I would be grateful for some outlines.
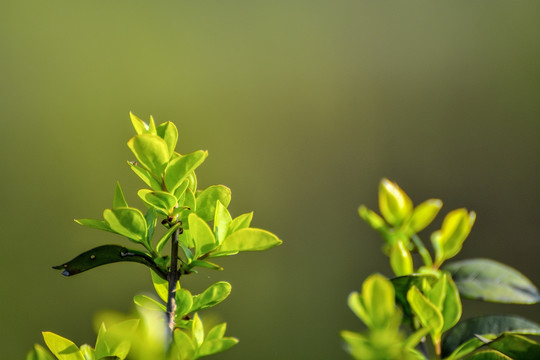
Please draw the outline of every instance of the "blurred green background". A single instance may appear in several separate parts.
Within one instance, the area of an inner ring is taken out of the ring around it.
[[[478,212],[477,223],[458,258],[489,257],[514,266],[540,285],[539,247],[540,83],[540,3],[536,1],[408,1],[305,0],[89,1],[5,1],[0,1],[0,133],[2,262],[1,267],[0,345],[5,359],[22,359],[34,342],[42,342],[40,330],[54,331],[81,344],[95,342],[91,318],[102,308],[130,312],[133,295],[151,290],[147,269],[135,264],[117,264],[67,279],[50,268],[87,249],[110,242],[126,244],[125,240],[78,226],[72,218],[100,217],[103,209],[110,206],[116,180],[120,181],[132,203],[139,203],[134,194],[142,185],[124,162],[132,157],[125,143],[133,134],[128,115],[130,110],[146,120],[152,113],[158,122],[174,121],[180,130],[179,152],[208,149],[210,156],[198,173],[201,186],[223,183],[233,190],[232,215],[255,210],[254,226],[270,229],[284,240],[283,246],[264,253],[249,253],[222,260],[223,272],[205,272],[183,283],[196,290],[221,279],[233,283],[232,296],[213,313],[229,323],[228,334],[239,337],[241,344],[215,359],[348,359],[338,335],[340,329],[360,330],[362,325],[346,307],[346,298],[372,272],[391,274],[377,235],[358,219],[358,204],[377,208],[377,184],[383,176],[397,182],[418,203],[432,196],[444,199],[443,214],[463,205]],[[540,306],[504,306],[466,301],[464,318],[476,313],[517,313],[540,322]]]

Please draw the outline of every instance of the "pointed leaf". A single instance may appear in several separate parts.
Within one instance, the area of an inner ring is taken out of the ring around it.
[[[218,245],[220,245],[226,237],[228,232],[229,226],[232,220],[231,216],[229,212],[225,206],[218,199],[217,203],[214,218],[214,224],[213,229],[216,239]]]
[[[222,323],[213,327],[208,333],[206,337],[206,340],[215,340],[223,338],[225,334],[226,330],[226,323]]]
[[[107,222],[102,220],[90,219],[75,219],[74,221],[79,224],[87,227],[106,231],[111,232],[116,234],[116,232],[112,230]]]
[[[174,232],[175,231],[179,228],[180,228],[182,224],[181,223],[177,223],[168,229],[166,233],[162,236],[158,242],[156,248],[157,253],[161,253],[161,251],[165,245],[171,237]]]
[[[474,337],[467,341],[462,344],[455,349],[450,356],[444,360],[453,360],[465,358],[465,356],[471,353],[485,344],[478,337]],[[497,337],[491,334],[487,334],[483,336],[488,339],[494,339]]]
[[[199,216],[205,221],[209,221],[213,220],[216,211],[216,207],[217,201],[220,201],[222,205],[226,208],[229,204],[231,200],[231,193],[230,189],[222,185],[215,185],[209,187],[200,193],[196,197],[196,211]]]
[[[408,223],[408,226],[413,233],[418,233],[432,223],[432,222],[437,215],[441,208],[443,204],[441,200],[437,199],[430,199],[423,202],[414,208],[413,213]]]
[[[441,312],[437,309],[435,305],[430,302],[416,287],[412,287],[407,294],[407,299],[411,307],[423,326],[431,329],[430,332],[434,338],[438,338],[440,336],[444,322]]]
[[[395,183],[385,178],[381,180],[379,187],[379,204],[380,212],[388,223],[394,226],[398,226],[406,219],[412,215],[413,205],[411,200],[405,192]]]
[[[166,216],[170,215],[172,210],[177,204],[177,199],[175,196],[163,191],[154,191],[146,189],[140,189],[137,194],[140,198],[149,206],[156,208],[156,210]]]
[[[95,356],[95,352],[93,348],[90,346],[86,344],[80,346],[80,350],[86,360],[96,360]],[[116,360],[116,359],[117,358],[113,359]]]
[[[146,124],[146,123],[131,112],[130,113],[130,118],[133,126],[137,134],[142,134],[147,132],[148,130],[148,124]]]
[[[147,229],[146,220],[141,211],[135,208],[118,208],[114,209],[108,209],[104,210],[103,217],[113,231],[136,242],[143,243],[147,237]]]
[[[177,317],[181,318],[191,312],[193,304],[193,297],[190,291],[184,288],[180,288],[176,291],[175,298],[177,307],[176,314]]]
[[[146,243],[150,245],[154,233],[157,221],[157,214],[154,208],[150,208],[145,215],[145,220],[148,228],[147,232],[147,236]]]
[[[202,322],[198,314],[196,313],[193,320],[192,327],[192,339],[197,346],[198,348],[202,345],[204,338],[204,330]]]
[[[170,155],[174,154],[178,138],[178,132],[177,128],[174,123],[170,122],[166,122],[161,124],[157,127],[157,135],[163,139],[164,139],[167,144]]]
[[[503,334],[503,335],[487,344],[491,348],[500,352],[514,359],[527,360],[536,360],[540,359],[540,344],[523,336],[512,334]]]
[[[135,163],[128,161],[128,164],[133,172],[140,178],[149,186],[154,190],[158,191],[162,189],[161,185],[152,175],[149,171],[138,166]]]
[[[148,134],[141,134],[143,135],[138,135],[130,139],[127,144],[129,148],[130,148],[140,164],[145,168],[153,175],[159,177],[164,171],[168,164],[170,156],[166,142],[163,139],[156,135]]]
[[[229,283],[221,281],[223,282],[217,282],[208,287],[204,292],[200,294],[193,297],[193,304],[190,312],[194,312],[215,306],[224,300],[228,297],[231,291],[231,286]]]
[[[162,277],[166,278],[166,274],[159,268],[151,257],[144,253],[139,251],[130,249],[117,245],[103,245],[82,253],[70,261],[61,265],[52,267],[53,269],[62,270],[62,275],[69,276],[75,275],[102,265],[118,262],[136,262],[147,266],[158,273]]]
[[[462,296],[473,299],[495,302],[522,304],[531,304],[540,302],[540,295],[538,290],[530,280],[518,271],[511,267],[489,259],[471,259],[444,265],[444,269],[450,272]]]
[[[125,199],[124,195],[119,182],[117,182],[115,190],[115,193],[113,203],[113,208],[115,208],[128,207],[127,203]]]
[[[145,295],[138,295],[134,296],[134,303],[139,306],[149,310],[157,311],[161,311],[165,312],[166,310],[166,306],[151,298]]]
[[[283,242],[273,234],[265,230],[254,228],[244,228],[233,233],[226,238],[218,249],[216,253],[222,253],[240,251],[256,251],[265,250],[279,245]]]
[[[192,238],[195,245],[195,258],[196,258],[213,250],[217,245],[216,240],[210,228],[202,218],[198,217],[195,213],[191,213],[188,218],[189,224],[189,230]]]
[[[43,347],[40,345],[36,344],[32,350],[27,354],[26,360],[55,360],[51,354]]]
[[[458,289],[450,276],[445,273],[443,277],[446,282],[446,292],[442,309],[442,313],[444,320],[443,332],[445,332],[457,324],[461,317],[462,313],[462,305]]]
[[[193,342],[189,336],[183,331],[177,328],[174,332],[174,339],[177,350],[179,354],[179,360],[191,360],[195,359],[195,346]]]
[[[170,163],[166,170],[165,177],[165,183],[166,187],[169,192],[173,192],[189,175],[192,172],[205,160],[208,154],[206,151],[199,150],[179,157],[177,158],[173,158]]]
[[[205,339],[205,340],[199,349],[198,348],[197,354],[199,357],[211,355],[224,351],[230,348],[238,343],[238,340],[234,338],[222,338],[224,339],[209,340]]]
[[[46,344],[53,354],[60,360],[85,360],[83,355],[80,351],[78,347],[71,341],[65,338],[51,332],[42,332]]]
[[[513,359],[495,350],[483,350],[476,353],[475,353],[469,357],[467,357],[467,360],[516,360],[518,359]],[[522,360],[526,360],[524,359],[519,359]]]
[[[211,269],[216,270],[223,270],[223,267],[220,266],[216,264],[206,260],[196,260],[189,263],[190,267],[199,267]]]
[[[100,329],[96,341],[95,352],[95,356],[97,359],[112,358],[116,358],[122,360],[126,358],[131,347],[131,342],[130,338],[133,334],[138,326],[139,320],[135,319],[124,321],[113,325],[107,329],[103,323]]]
[[[452,353],[456,348],[476,335],[482,335],[491,334],[498,335],[504,332],[519,334],[540,335],[540,325],[533,322],[517,316],[499,315],[492,315],[473,318],[463,321],[448,331],[443,339],[442,346],[442,355],[445,357]]]
[[[250,225],[253,217],[253,212],[249,212],[251,213],[246,213],[241,215],[237,217],[230,223],[228,233],[226,234],[230,235],[235,232],[242,229],[247,228],[249,228]]]
[[[422,288],[423,282],[426,281],[430,284],[434,284],[437,280],[436,276],[432,274],[412,274],[410,275],[398,277],[391,279],[392,284],[394,285],[396,297],[396,301],[402,306],[404,313],[407,317],[411,317],[413,314],[412,309],[411,309],[406,297],[409,290],[414,286],[418,288]]]

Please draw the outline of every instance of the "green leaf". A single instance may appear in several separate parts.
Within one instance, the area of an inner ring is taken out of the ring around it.
[[[77,346],[71,341],[65,338],[51,332],[42,332],[46,344],[53,354],[60,360],[85,360],[83,355]]]
[[[387,222],[393,226],[399,226],[406,219],[412,215],[413,205],[411,200],[403,190],[395,183],[385,178],[381,180],[379,187],[379,207],[381,213]]]
[[[170,156],[166,142],[163,139],[156,135],[148,134],[141,134],[130,139],[127,144],[129,148],[130,148],[140,164],[156,177],[160,177],[168,164]]]
[[[116,232],[112,230],[107,222],[102,220],[90,219],[75,219],[74,221],[79,224],[87,227],[106,231],[111,232],[116,234]]]
[[[141,211],[135,208],[117,208],[115,209],[108,209],[104,210],[103,217],[113,231],[134,241],[140,243],[144,243],[147,237],[147,227],[146,220]]]
[[[540,335],[540,325],[517,316],[499,315],[491,315],[472,318],[461,322],[447,332],[442,343],[442,356],[446,357],[462,344],[477,335],[482,335],[491,334],[498,335],[504,332],[519,334]]]
[[[538,290],[530,280],[518,271],[511,267],[489,259],[471,259],[444,265],[444,269],[450,272],[462,296],[473,299],[493,302],[523,304],[532,304],[540,302],[540,295]]]
[[[151,298],[145,295],[135,295],[134,298],[134,303],[139,306],[145,309],[156,311],[161,311],[165,312],[166,310],[166,306]]]
[[[168,281],[167,279],[162,277],[153,271],[151,271],[151,277],[154,288],[158,296],[165,302],[168,300]],[[177,288],[179,288],[179,284],[177,281]]]
[[[205,221],[209,221],[213,220],[216,210],[216,205],[218,200],[227,208],[231,200],[231,193],[230,189],[222,185],[214,185],[209,187],[200,193],[196,197],[196,211],[199,216]]]
[[[527,360],[536,360],[540,359],[540,344],[523,336],[512,334],[503,334],[503,335],[487,344],[491,348],[500,352],[514,359]]]
[[[412,256],[401,240],[399,240],[391,247],[390,254],[390,263],[393,270],[396,276],[402,276],[410,274],[414,271],[413,262]]]
[[[254,228],[245,228],[232,233],[226,238],[218,249],[216,254],[239,251],[258,251],[265,250],[279,245],[283,242],[273,234],[265,230]],[[213,253],[211,256],[215,256]]]
[[[426,228],[432,222],[439,212],[443,204],[441,200],[437,199],[429,199],[416,206],[414,209],[411,217],[407,224],[412,233],[417,233]]]
[[[52,355],[50,355],[48,351],[40,345],[36,344],[35,344],[33,349],[27,354],[26,360],[55,360]]]
[[[102,359],[108,357],[116,357],[121,360],[125,359],[129,352],[131,346],[131,342],[130,338],[138,327],[139,320],[135,319],[125,321],[112,325],[108,330],[103,323],[100,328],[96,342],[95,351],[95,357],[98,359]]]
[[[188,188],[189,182],[188,180],[184,180],[175,190],[174,192],[174,196],[177,198],[179,205],[180,206],[184,204],[185,195],[184,195],[187,188]]]
[[[169,154],[174,154],[178,138],[178,132],[177,128],[174,123],[170,122],[166,122],[161,124],[157,128],[157,135],[163,139],[166,143],[168,147]]]
[[[162,236],[158,242],[156,248],[157,253],[161,253],[161,251],[165,245],[171,237],[174,232],[175,231],[179,228],[180,228],[182,224],[181,223],[177,223],[168,229],[166,233]]]
[[[183,331],[177,328],[174,332],[174,339],[177,350],[179,354],[179,360],[191,360],[195,359],[195,346],[193,342],[189,336]]]
[[[80,350],[82,353],[85,359],[86,360],[96,360],[95,356],[95,352],[93,348],[90,346],[86,344],[82,345],[81,344]],[[112,359],[115,360],[116,360],[116,358]],[[103,359],[105,360],[107,358]]]
[[[431,237],[431,240],[436,253],[436,262],[438,265],[442,264],[444,260],[454,257],[461,250],[463,243],[469,234],[476,219],[476,214],[472,211],[469,213],[465,208],[461,208],[452,211],[446,215],[442,225],[441,230],[434,232]]]
[[[226,323],[222,323],[213,327],[208,333],[205,340],[217,340],[223,338],[225,334],[226,330]]]
[[[193,320],[192,327],[192,341],[193,339],[198,348],[202,345],[204,338],[204,330],[202,322],[198,314],[196,313]]]
[[[229,229],[229,224],[231,223],[232,219],[230,214],[226,207],[218,199],[215,211],[213,229],[215,237],[218,245],[221,245],[226,237]]]
[[[212,340],[205,339],[203,343],[197,352],[197,356],[199,357],[211,355],[224,351],[230,348],[238,343],[237,339],[228,337],[230,338],[227,338]]]
[[[462,314],[462,305],[458,289],[456,285],[452,280],[450,276],[444,273],[443,278],[446,283],[446,292],[442,309],[442,313],[444,320],[443,332],[445,332],[457,324]]]
[[[170,215],[172,210],[177,204],[177,199],[175,196],[163,191],[154,191],[146,189],[140,189],[137,194],[140,198],[149,206],[156,208],[156,210],[166,216]]]
[[[123,208],[128,207],[128,205],[126,201],[122,190],[119,182],[117,182],[115,190],[115,193],[113,203],[113,208]]]
[[[179,288],[175,294],[176,306],[177,304],[176,316],[181,319],[184,316],[191,312],[192,307],[194,302],[192,294],[188,290],[183,288]]]
[[[463,358],[477,349],[483,346],[485,344],[481,340],[476,337],[474,337],[457,347],[445,360],[450,360],[461,359]],[[497,337],[491,334],[487,334],[483,336],[489,339],[494,339]]]
[[[365,206],[361,205],[358,210],[359,216],[371,227],[375,230],[379,232],[384,234],[388,231],[388,227],[386,223],[383,218],[373,211],[369,209]]]
[[[52,267],[53,269],[62,270],[62,275],[67,276],[75,275],[102,265],[118,262],[136,262],[145,265],[155,271],[161,276],[166,278],[166,275],[163,270],[158,267],[152,258],[145,253],[135,250],[130,249],[117,245],[103,245],[82,253],[70,261],[61,265]]]
[[[143,134],[148,132],[148,124],[146,124],[146,123],[131,112],[130,113],[130,118],[133,126],[137,134]]]
[[[211,269],[216,270],[223,270],[223,267],[220,266],[214,263],[210,262],[206,260],[195,260],[189,263],[190,267],[199,267]]]
[[[165,184],[168,191],[173,192],[188,176],[192,172],[199,166],[200,166],[209,154],[205,151],[199,150],[173,159],[170,163],[166,170],[165,177]]]
[[[154,190],[158,191],[162,189],[161,184],[154,178],[150,172],[143,168],[136,165],[135,163],[128,161],[128,164],[133,172],[140,178],[149,186]]]
[[[155,229],[157,220],[157,216],[156,212],[154,208],[150,208],[145,215],[145,220],[148,228],[147,233],[146,243],[150,245]]]
[[[231,286],[229,283],[221,281],[213,284],[200,294],[193,297],[193,304],[190,312],[194,312],[215,306],[224,300],[228,297],[231,291]]]
[[[435,305],[428,300],[420,291],[419,289],[413,286],[407,293],[407,299],[411,307],[423,326],[431,329],[430,332],[434,338],[439,338],[444,324],[444,320],[442,315]]]
[[[412,274],[410,275],[398,277],[391,279],[392,284],[394,285],[396,297],[396,301],[402,306],[404,313],[407,317],[412,317],[413,313],[411,308],[407,300],[407,294],[410,289],[414,286],[418,288],[423,288],[424,281],[431,285],[437,281],[437,277],[432,274]]]
[[[189,230],[192,238],[195,245],[195,258],[196,258],[211,251],[216,248],[217,244],[214,235],[209,227],[206,222],[194,213],[191,213],[188,218],[189,226]]]
[[[232,220],[229,226],[228,232],[227,235],[231,235],[233,233],[237,231],[245,228],[249,228],[250,225],[253,217],[253,212],[249,212],[241,215]]]
[[[467,360],[515,360],[495,350],[483,350],[474,354],[469,357],[467,357]],[[526,360],[524,359],[519,359],[522,360]]]

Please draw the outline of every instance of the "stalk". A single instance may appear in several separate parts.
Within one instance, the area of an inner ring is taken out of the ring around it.
[[[170,270],[168,274],[168,293],[166,314],[167,328],[167,335],[168,343],[171,344],[172,342],[175,325],[175,318],[176,306],[177,308],[175,297],[176,290],[176,285],[179,278],[178,265],[178,246],[179,228],[173,232],[171,239],[171,259]]]

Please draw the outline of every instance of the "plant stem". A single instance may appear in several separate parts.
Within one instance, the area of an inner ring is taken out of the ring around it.
[[[430,267],[434,264],[433,263],[431,256],[421,240],[415,233],[411,237],[418,251],[418,252],[422,258],[426,267]]]
[[[173,233],[171,239],[171,259],[170,270],[168,274],[168,293],[166,314],[167,328],[167,333],[168,343],[171,344],[172,342],[175,325],[176,299],[175,301],[176,285],[179,278],[178,265],[178,243],[179,229],[176,229]]]

